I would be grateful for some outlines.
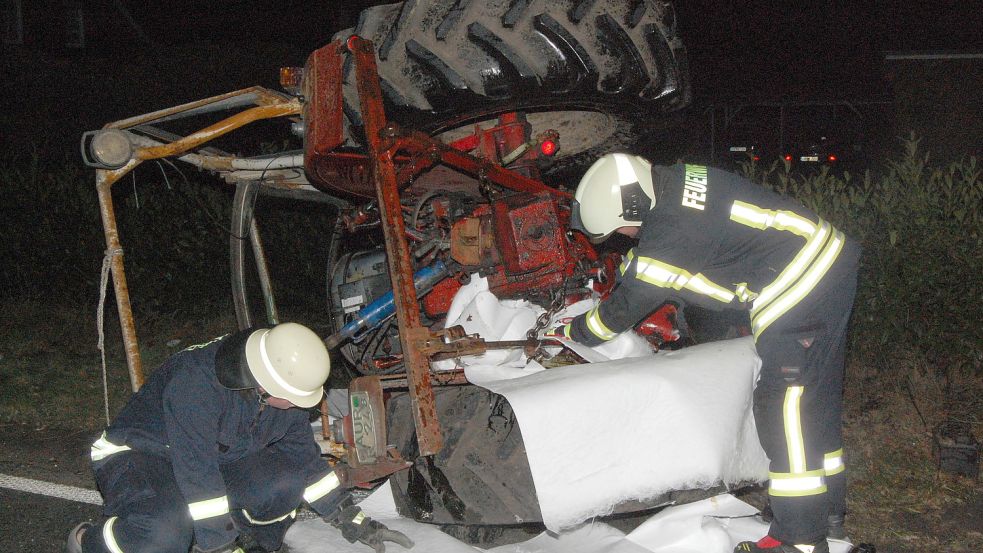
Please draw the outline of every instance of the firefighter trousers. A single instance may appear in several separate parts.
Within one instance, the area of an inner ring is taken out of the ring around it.
[[[169,459],[134,451],[126,451],[114,455],[96,471],[96,480],[104,499],[104,519],[86,532],[82,544],[84,553],[106,552],[143,553],[187,553],[193,543],[194,529],[187,502],[178,488]],[[301,504],[304,485],[303,474],[287,456],[271,448],[267,448],[221,468],[227,489],[232,518],[239,533],[247,533],[269,552],[280,548],[284,534],[293,521],[296,508]]]
[[[769,496],[774,516],[769,533],[775,539],[790,544],[815,543],[824,539],[829,515],[843,515],[845,511],[846,478],[843,457],[841,424],[843,380],[847,326],[854,301],[859,250],[852,242],[848,242],[836,261],[812,292],[756,337],[756,348],[762,360],[761,374],[754,395],[754,414],[760,441],[769,459]]]

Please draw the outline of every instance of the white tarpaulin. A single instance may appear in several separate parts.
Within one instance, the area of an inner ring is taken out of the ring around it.
[[[597,515],[608,514],[616,504],[629,500],[646,500],[668,491],[707,488],[719,483],[763,482],[767,477],[767,460],[759,445],[751,414],[751,394],[758,361],[749,338],[693,347],[664,355],[550,369],[519,378],[484,382],[483,386],[505,396],[513,408],[522,434],[544,521],[549,530],[565,529]]]
[[[592,517],[610,513],[614,506],[627,500],[647,500],[669,491],[705,488],[721,483],[763,482],[767,477],[767,459],[758,442],[751,410],[752,393],[760,363],[750,338],[722,341],[654,355],[642,339],[629,332],[591,352],[598,359],[621,357],[607,361],[549,369],[527,362],[520,351],[494,352],[461,360],[469,380],[508,398],[522,433],[544,523],[553,532],[573,526]],[[524,301],[499,301],[487,291],[483,279],[475,279],[455,297],[447,325],[458,325],[489,340],[521,339],[542,310]],[[571,307],[580,313],[591,306],[582,303]]]
[[[731,553],[738,542],[745,540],[756,540],[767,533],[768,526],[754,515],[756,509],[729,495],[721,495],[696,503],[665,508],[628,534],[601,522],[588,522],[559,533],[546,532],[523,542],[484,550],[466,544],[443,533],[434,525],[417,522],[397,516],[388,482],[360,504],[369,516],[409,536],[415,543],[413,553],[474,553],[484,551],[488,553]],[[318,519],[297,521],[286,534],[285,541],[291,553],[370,553],[371,549],[364,545],[348,543],[335,528]],[[847,553],[851,547],[849,542],[830,540],[831,553]],[[386,543],[386,553],[398,553],[408,551],[395,544]]]

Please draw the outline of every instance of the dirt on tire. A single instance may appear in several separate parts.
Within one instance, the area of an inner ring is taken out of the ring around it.
[[[452,140],[476,122],[493,120],[497,114],[513,111],[525,112],[535,134],[548,129],[560,130],[560,148],[547,172],[579,164],[608,151],[627,148],[664,120],[663,114],[686,106],[691,98],[685,49],[677,35],[674,11],[670,3],[651,0],[502,0],[483,2],[468,0],[410,0],[400,3],[375,6],[362,11],[357,26],[336,33],[335,40],[355,34],[374,42],[379,74],[389,117],[404,126]],[[354,142],[364,142],[351,57],[345,60],[344,103],[346,126]]]

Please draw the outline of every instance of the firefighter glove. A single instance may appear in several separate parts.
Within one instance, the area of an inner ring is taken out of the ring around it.
[[[565,332],[568,325],[564,324],[560,324],[556,326],[545,330],[542,337],[544,338],[561,339],[568,339]]]
[[[353,505],[344,508],[335,516],[327,521],[340,529],[344,538],[351,543],[358,541],[372,548],[377,553],[385,553],[385,542],[393,542],[408,550],[415,544],[405,534],[388,528],[383,524],[373,520],[365,515],[358,506]]]

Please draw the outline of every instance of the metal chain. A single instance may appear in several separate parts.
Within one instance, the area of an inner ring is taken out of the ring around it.
[[[537,318],[534,326],[527,331],[526,338],[533,341],[539,337],[539,333],[549,325],[554,315],[564,307],[566,294],[567,284],[568,279],[564,279],[562,287],[556,292],[552,299],[549,307]]]

